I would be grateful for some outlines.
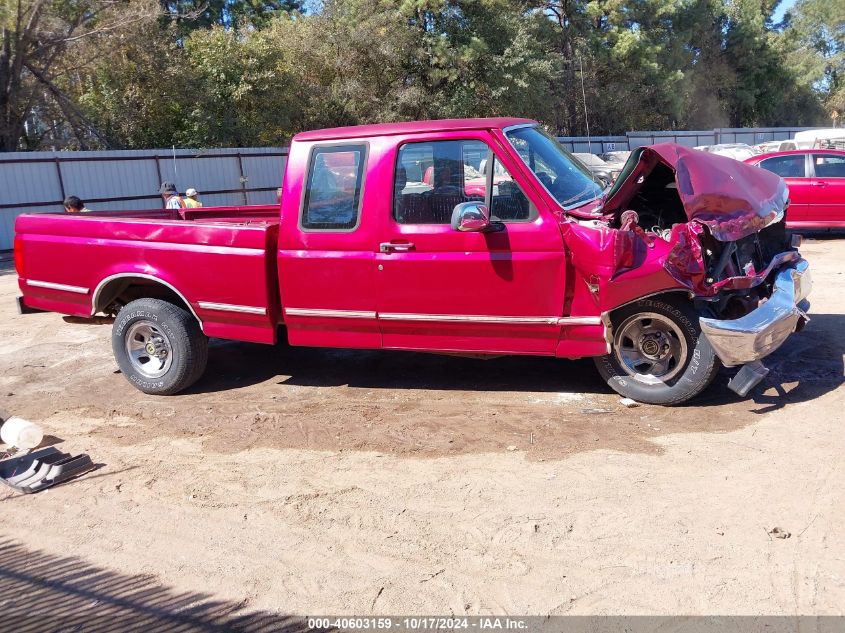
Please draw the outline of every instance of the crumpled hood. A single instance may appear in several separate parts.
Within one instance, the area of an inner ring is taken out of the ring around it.
[[[714,238],[720,241],[734,241],[759,231],[782,217],[788,198],[788,191],[782,178],[768,171],[725,157],[671,143],[665,143],[636,149],[631,155],[622,173],[604,201],[603,212],[619,217],[636,194],[643,177],[648,175],[657,163],[661,162],[672,169],[680,198],[688,218],[708,227]]]

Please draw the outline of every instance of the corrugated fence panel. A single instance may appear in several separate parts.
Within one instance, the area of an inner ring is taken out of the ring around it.
[[[205,191],[233,190],[241,188],[240,177],[240,171],[237,157],[205,157],[188,159],[182,158],[176,160],[176,173],[174,177],[173,160],[163,161],[162,166],[162,179],[173,181],[181,193],[188,188],[196,188],[201,194]]]
[[[254,155],[243,157],[242,162],[244,175],[247,180],[247,186],[254,191],[248,192],[248,204],[273,204],[277,203],[276,189],[281,187],[286,158],[282,156],[266,156]]]
[[[33,163],[14,163],[0,164],[0,203],[7,201],[16,203],[51,202],[61,199],[61,191],[57,168],[55,162],[35,162]],[[4,154],[0,154],[1,159]]]
[[[280,186],[287,152],[285,148],[221,148],[205,150],[137,150],[74,152],[21,152],[0,154],[0,250],[10,249],[13,245],[14,219],[21,213],[62,212],[62,199],[68,195],[77,195],[94,211],[125,211],[162,208],[162,200],[158,193],[161,180],[173,181],[182,194],[189,186],[197,189],[205,206],[256,204],[272,204],[276,202],[276,188]]]
[[[115,200],[92,203],[86,202],[86,206],[93,211],[103,212],[108,211],[126,211],[152,209],[162,209],[161,197],[156,196],[152,198],[133,200]],[[158,184],[155,190],[158,191]]]
[[[123,197],[157,195],[160,184],[154,160],[98,160],[94,161],[62,162],[62,173],[66,195],[76,195],[86,202],[90,201],[107,200],[116,196]]]
[[[270,156],[266,157],[258,156],[244,156],[242,160],[244,172],[249,188],[280,188],[286,161],[284,156]]]
[[[215,194],[203,195],[201,192],[199,197],[204,207],[225,206],[240,206],[244,204],[243,193],[225,194]]]

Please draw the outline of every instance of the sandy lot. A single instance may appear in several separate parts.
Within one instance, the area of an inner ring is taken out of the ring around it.
[[[842,614],[845,610],[845,454],[843,366],[845,351],[845,249],[842,239],[822,238],[804,243],[815,281],[811,322],[767,363],[773,372],[745,401],[726,390],[729,373],[722,373],[705,397],[685,408],[623,408],[588,363],[526,358],[479,361],[414,354],[302,349],[213,342],[207,376],[189,393],[169,398],[146,397],[125,382],[111,356],[108,327],[65,324],[57,314],[19,315],[15,311],[16,275],[7,266],[0,271],[0,409],[39,422],[61,450],[88,453],[102,466],[95,473],[38,495],[18,496],[0,487],[0,607],[27,609],[26,598],[13,596],[12,587],[40,587],[45,607],[78,598],[96,613],[118,604],[158,618],[203,604],[206,614],[252,613],[274,618],[289,614]],[[64,574],[60,583],[46,581],[52,568]],[[769,532],[779,526],[790,538],[774,538]]]

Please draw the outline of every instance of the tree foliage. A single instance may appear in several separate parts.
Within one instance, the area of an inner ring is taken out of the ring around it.
[[[592,134],[614,134],[629,129],[680,129],[731,126],[819,124],[826,108],[845,106],[843,24],[845,0],[800,0],[781,25],[772,21],[779,0],[324,0],[320,2],[268,0],[3,0],[0,76],[0,141],[4,149],[47,146],[80,147],[220,146],[282,144],[297,130],[380,121],[447,117],[513,115],[536,118],[559,135]]]
[[[780,46],[786,51],[789,69],[801,85],[818,93],[828,113],[836,110],[840,115],[845,115],[845,0],[799,0],[794,9],[787,19],[788,25]]]

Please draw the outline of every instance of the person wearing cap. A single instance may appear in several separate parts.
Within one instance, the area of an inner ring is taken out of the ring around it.
[[[92,211],[85,207],[84,204],[79,197],[72,195],[66,198],[63,203],[64,209],[66,213],[88,213]]]
[[[187,207],[181,196],[179,196],[175,184],[168,181],[166,181],[161,184],[159,192],[163,199],[166,209],[177,210]]]
[[[200,208],[204,205],[197,199],[198,193],[195,188],[188,188],[185,193],[184,203],[186,208]]]

